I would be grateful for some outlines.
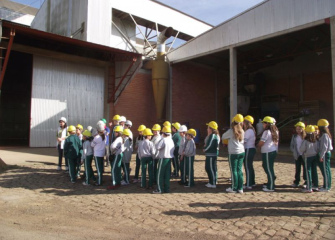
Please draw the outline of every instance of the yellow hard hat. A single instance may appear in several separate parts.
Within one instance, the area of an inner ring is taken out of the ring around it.
[[[244,122],[242,121],[244,120],[242,115],[240,114],[236,114],[233,119],[232,122],[240,123]]]
[[[171,127],[169,126],[164,126],[162,130],[163,133],[171,133]]]
[[[193,136],[194,137],[196,137],[197,133],[196,135],[196,130],[194,129],[189,129],[187,132],[187,134],[189,134]]]
[[[114,128],[114,132],[121,132],[122,134],[123,130],[123,127],[121,126],[117,126]]]
[[[80,124],[79,123],[76,127],[76,129],[79,128],[77,129],[83,130],[83,126]]]
[[[83,136],[90,137],[92,136],[91,132],[87,130],[86,130],[83,132]]]
[[[76,127],[72,125],[71,124],[68,128],[68,132],[71,132],[76,131]]]
[[[176,122],[172,124],[173,127],[178,130],[180,127],[181,126],[180,123]]]
[[[158,124],[154,124],[152,128],[153,131],[160,131],[161,130],[161,126]]]
[[[123,131],[123,135],[130,136],[131,135],[131,131],[128,129],[124,129]]]
[[[264,118],[262,122],[264,123],[268,123],[273,124],[274,123],[274,119],[272,117],[268,116],[264,117]]]
[[[215,130],[219,129],[218,128],[218,124],[214,121],[212,121],[206,124],[207,125],[211,128]]]
[[[244,116],[244,120],[245,120],[251,123],[252,125],[254,122],[254,118],[252,116],[248,115],[245,117]]]
[[[315,130],[319,130],[319,127],[316,125],[314,125]]]
[[[315,132],[315,127],[312,125],[307,125],[306,128],[306,130],[305,130],[307,134],[310,134]]]
[[[171,127],[171,123],[169,121],[165,121],[163,124],[163,126],[167,126]]]
[[[146,136],[152,136],[153,134],[150,128],[146,128],[145,130],[144,128],[143,135]]]
[[[305,124],[304,123],[300,121],[300,122],[297,123],[293,126],[298,127],[300,127],[304,129],[305,129]]]
[[[328,127],[329,126],[329,122],[325,119],[320,119],[320,121],[319,119],[317,123],[318,127]]]
[[[120,115],[114,115],[113,120],[118,121],[120,121],[121,118]]]
[[[141,125],[138,127],[138,131],[142,132],[143,131],[147,128],[146,127],[145,125]]]

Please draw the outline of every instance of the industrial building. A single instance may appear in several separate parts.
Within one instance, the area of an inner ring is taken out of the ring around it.
[[[254,116],[256,120],[267,115],[275,117],[281,129],[281,141],[290,141],[293,122],[301,119],[309,124],[315,124],[318,118],[328,118],[334,133],[334,73],[335,15],[335,2],[331,0],[267,0],[215,27],[155,1],[145,0],[105,1],[79,0],[66,1],[60,0],[46,0],[38,12],[29,29],[9,22],[2,22],[3,34],[10,39],[11,28],[17,30],[2,89],[2,96],[15,92],[17,86],[33,90],[18,103],[16,107],[32,99],[24,116],[25,122],[19,129],[27,128],[25,144],[32,147],[43,146],[54,146],[54,134],[59,116],[66,116],[72,124],[81,123],[85,126],[95,124],[100,117],[111,119],[114,114],[123,115],[133,121],[135,129],[139,124],[152,125],[163,120],[178,121],[198,130],[203,137],[206,133],[205,123],[215,119],[221,128],[229,126],[230,120],[237,112]],[[155,71],[154,66],[157,59],[164,59],[169,69]],[[15,83],[16,75],[20,73],[25,77],[24,83]],[[173,44],[179,41],[186,41],[180,47]],[[11,91],[5,90],[6,82],[10,85]],[[159,73],[167,71],[167,76],[161,77]],[[20,115],[20,111],[13,111],[13,106],[10,111]],[[6,39],[1,45],[8,46]],[[159,37],[163,31],[163,42]],[[3,141],[10,142],[7,136]],[[5,102],[1,96],[2,107]],[[2,120],[2,126],[8,124]]]
[[[8,21],[2,21],[1,43],[3,60],[1,84],[1,144],[28,145],[32,147],[55,147],[55,134],[58,124],[58,119],[62,116],[66,117],[71,125],[80,123],[86,127],[90,125],[95,126],[96,122],[103,117],[109,119],[114,112],[120,97],[131,81],[137,84],[143,82],[140,92],[151,80],[151,71],[141,68],[157,55],[157,46],[153,45],[152,39],[157,39],[162,31],[168,28],[168,38],[164,35],[163,39],[172,39],[171,43],[166,43],[168,51],[172,49],[175,41],[187,41],[213,27],[212,26],[174,9],[155,1],[145,0],[133,1],[129,0],[125,1],[61,0],[45,0],[31,24],[31,28]],[[148,116],[152,116],[152,123],[156,121],[153,98],[153,92],[152,88],[143,94],[140,101],[136,100],[128,106],[134,109],[132,116],[124,114],[133,120],[134,125],[149,121]],[[151,105],[150,111],[142,111],[143,104]],[[138,33],[143,34],[142,41],[138,41]],[[11,129],[7,128],[8,124],[15,125]],[[173,18],[168,20],[167,15]]]

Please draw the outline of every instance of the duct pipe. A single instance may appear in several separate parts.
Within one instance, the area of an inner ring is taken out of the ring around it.
[[[169,74],[169,64],[165,60],[165,42],[168,38],[172,36],[173,28],[169,27],[162,31],[159,36],[157,40],[157,58],[153,61],[152,70],[152,82],[155,102],[156,108],[157,120],[163,120],[163,113],[164,107],[166,100],[168,86]]]

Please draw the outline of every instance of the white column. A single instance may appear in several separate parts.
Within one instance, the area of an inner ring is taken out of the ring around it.
[[[333,102],[333,122],[335,122],[335,17],[331,17],[330,20],[330,26],[331,50],[331,57],[332,75],[332,86],[333,90],[332,94]],[[333,136],[335,136],[335,131],[334,129]]]
[[[230,117],[229,122],[237,113],[237,55],[236,48],[232,48],[234,47],[230,48]]]

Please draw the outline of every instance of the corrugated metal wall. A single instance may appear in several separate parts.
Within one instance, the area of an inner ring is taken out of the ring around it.
[[[56,133],[58,125],[58,120],[63,116],[68,119],[68,125],[82,124],[85,128],[89,125],[94,127],[99,119],[103,118],[104,102],[104,79],[105,73],[104,69],[90,66],[47,58],[34,55],[33,64],[32,96],[31,111],[31,119],[30,142],[30,147],[51,147],[56,146]]]

